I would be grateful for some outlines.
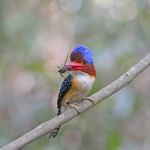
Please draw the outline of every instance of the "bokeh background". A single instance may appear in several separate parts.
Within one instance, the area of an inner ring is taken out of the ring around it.
[[[113,81],[144,56],[150,51],[150,0],[122,0],[118,1],[114,0],[29,0],[1,0],[0,3],[0,147],[6,144],[32,129],[41,123],[50,119],[56,113],[56,100],[60,85],[63,79],[57,72],[57,67],[64,63],[65,58],[69,49],[79,44],[84,44],[94,50],[95,56],[95,63],[97,71],[97,80],[91,94],[95,92]],[[59,134],[56,139],[48,139],[48,135],[42,137],[31,144],[24,148],[24,150],[92,150],[150,150],[150,69],[148,69],[139,76],[131,83],[123,89],[88,111],[63,126]]]

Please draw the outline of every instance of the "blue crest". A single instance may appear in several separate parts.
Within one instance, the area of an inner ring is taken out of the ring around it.
[[[75,47],[73,51],[74,53],[78,53],[79,51],[82,55],[84,60],[86,60],[89,64],[93,64],[93,58],[94,54],[92,50],[89,48],[83,45],[79,45]]]

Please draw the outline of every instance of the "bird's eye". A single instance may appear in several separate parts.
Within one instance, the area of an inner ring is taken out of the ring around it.
[[[87,64],[87,62],[85,61],[83,61],[83,64]]]

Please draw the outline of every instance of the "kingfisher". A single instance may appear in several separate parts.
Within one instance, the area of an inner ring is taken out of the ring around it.
[[[96,77],[96,71],[94,65],[93,59],[94,55],[93,51],[89,48],[83,45],[79,45],[74,48],[70,55],[70,62],[66,64],[65,65],[63,69],[63,73],[67,71],[71,72],[64,80],[61,86],[60,91],[58,95],[57,102],[57,108],[58,110],[57,115],[60,115],[62,112],[62,106],[65,108],[74,108],[78,113],[82,112],[77,104],[82,101],[84,100],[88,100],[92,102],[92,100],[88,98],[86,98],[87,95],[91,89],[95,81]],[[50,137],[55,138],[57,135],[60,128],[61,127],[59,127],[55,129],[50,133]]]

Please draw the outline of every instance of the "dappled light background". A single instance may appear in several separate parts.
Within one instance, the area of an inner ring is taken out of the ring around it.
[[[50,119],[56,112],[56,101],[60,86],[63,79],[57,72],[57,67],[64,63],[68,50],[79,44],[84,44],[91,48],[95,54],[95,64],[97,71],[97,80],[91,94],[107,85],[113,81],[144,56],[150,51],[150,0],[123,0],[119,1],[113,0],[32,0],[28,1],[22,0],[1,0],[0,3],[0,147],[6,144],[32,129],[41,123]],[[149,150],[150,144],[150,76],[150,69],[148,69],[127,86],[109,98],[75,119],[64,125],[56,139],[48,139],[48,135],[42,137],[31,144],[24,148],[24,150],[47,150],[51,149],[56,150],[114,150]]]

